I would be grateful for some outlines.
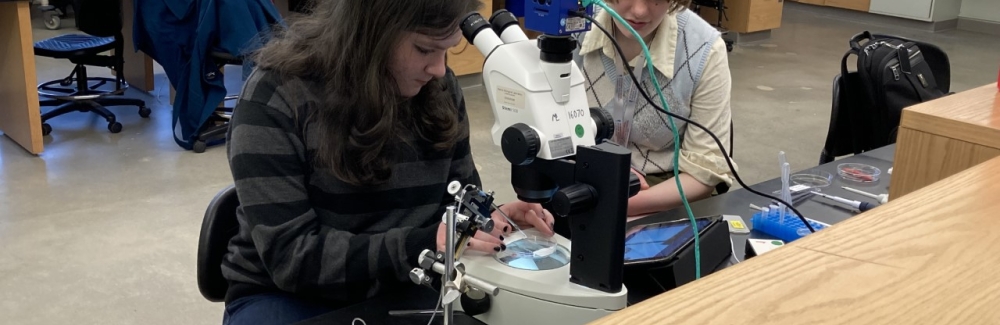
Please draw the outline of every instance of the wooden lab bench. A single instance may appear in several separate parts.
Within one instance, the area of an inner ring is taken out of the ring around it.
[[[728,325],[805,324],[1000,324],[1000,294],[1000,281],[996,280],[995,271],[1000,265],[1000,255],[993,250],[1000,245],[1000,219],[995,216],[1000,204],[1000,158],[994,158],[879,207],[777,249],[635,305],[596,321],[591,324],[724,324]]]

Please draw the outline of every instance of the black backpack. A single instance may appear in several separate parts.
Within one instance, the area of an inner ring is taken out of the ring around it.
[[[902,110],[909,106],[938,98],[948,94],[950,85],[950,64],[946,55],[941,49],[933,45],[896,36],[874,35],[866,31],[853,37],[849,43],[851,47],[843,57],[841,64],[841,73],[834,82],[834,97],[830,128],[820,162],[825,163],[840,155],[860,153],[895,143]],[[848,72],[847,62],[851,56],[857,56],[857,71]]]

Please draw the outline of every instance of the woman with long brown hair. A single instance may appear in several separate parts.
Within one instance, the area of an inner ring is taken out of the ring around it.
[[[256,70],[248,79],[232,119],[228,143],[228,155],[241,205],[238,211],[240,233],[232,239],[222,270],[229,282],[224,324],[282,324],[295,322],[411,284],[407,275],[424,249],[444,250],[445,229],[440,220],[446,204],[454,200],[445,192],[450,180],[481,186],[469,143],[469,128],[463,96],[456,79],[446,65],[446,50],[460,42],[459,22],[467,14],[478,9],[478,0],[334,0],[317,1],[310,14],[290,23],[255,54]],[[538,205],[515,201],[500,207],[516,222],[552,235],[552,216]],[[470,249],[491,253],[506,249],[501,238],[513,229],[496,212],[494,233],[480,233],[470,244]]]

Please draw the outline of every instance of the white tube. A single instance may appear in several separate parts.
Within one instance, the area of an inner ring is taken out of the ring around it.
[[[524,32],[519,26],[515,25],[510,25],[503,30],[500,36],[501,40],[505,43],[512,43],[529,40]]]

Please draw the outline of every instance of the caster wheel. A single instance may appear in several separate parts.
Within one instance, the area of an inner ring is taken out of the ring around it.
[[[115,122],[111,122],[113,123],[109,123],[108,128],[111,133],[117,133],[121,132],[123,127],[121,123]]]
[[[196,140],[193,146],[193,151],[196,153],[202,153],[206,151],[207,147],[207,143],[204,141],[200,140]]]
[[[144,107],[140,107],[139,112],[140,117],[144,118],[148,118],[151,114],[151,109],[147,107],[143,106]]]
[[[42,134],[43,136],[47,136],[51,133],[52,129],[52,128],[49,124],[45,123],[43,123],[42,126]]]
[[[52,30],[58,30],[61,26],[61,19],[58,14],[54,11],[46,11],[44,14],[44,24],[47,29]]]

